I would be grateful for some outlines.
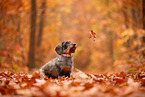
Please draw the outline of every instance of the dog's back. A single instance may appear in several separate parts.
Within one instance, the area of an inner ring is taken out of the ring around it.
[[[44,65],[42,67],[40,70],[42,70],[45,74],[46,76],[51,77],[58,77],[57,69],[57,65],[56,60],[57,62],[58,58],[57,56],[56,58],[48,62]]]

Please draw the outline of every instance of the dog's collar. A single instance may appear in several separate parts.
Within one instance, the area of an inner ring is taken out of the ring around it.
[[[72,54],[61,54],[61,56],[70,57],[72,57]]]

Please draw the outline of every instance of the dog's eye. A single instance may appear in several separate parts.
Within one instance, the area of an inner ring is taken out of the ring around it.
[[[68,46],[66,45],[64,45],[64,49],[67,49]]]
[[[66,42],[66,44],[70,44],[70,42]]]
[[[67,41],[64,45],[64,48],[67,49],[69,43]]]

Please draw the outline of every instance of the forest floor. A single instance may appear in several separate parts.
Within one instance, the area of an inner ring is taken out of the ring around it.
[[[145,72],[143,71],[134,71],[126,73],[125,72],[111,73],[98,74],[96,75],[91,74],[87,74],[77,69],[73,73],[70,78],[66,78],[64,77],[57,79],[46,78],[42,79],[39,78],[39,73],[35,73],[31,75],[22,73],[18,74],[10,72],[0,72],[0,96],[3,97],[20,97],[18,96],[25,97],[37,96],[42,97],[91,97],[110,97],[115,96],[115,97],[119,96],[119,97],[123,96],[130,97],[144,97],[145,93]]]

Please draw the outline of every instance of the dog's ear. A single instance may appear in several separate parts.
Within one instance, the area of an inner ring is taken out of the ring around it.
[[[58,45],[55,49],[55,50],[57,53],[57,54],[61,55],[63,51],[62,44]]]

